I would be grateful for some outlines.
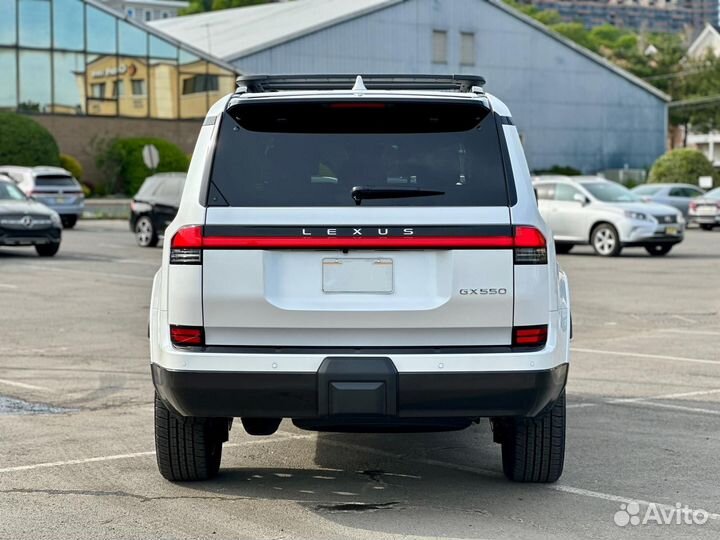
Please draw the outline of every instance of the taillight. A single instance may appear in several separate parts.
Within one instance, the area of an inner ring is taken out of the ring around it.
[[[516,226],[514,230],[514,238],[513,242],[514,252],[514,264],[518,265],[539,264],[547,264],[547,246],[545,238],[540,230],[534,227],[528,226]]]
[[[170,258],[170,264],[192,264],[196,265],[202,263],[203,231],[203,226],[194,225],[181,228],[176,232],[171,241]]]
[[[176,346],[204,346],[204,331],[203,327],[170,325],[170,335],[172,344]]]
[[[544,346],[547,340],[548,329],[548,325],[538,325],[536,326],[531,326],[513,327],[512,342],[513,346],[530,347],[540,347]]]
[[[697,202],[693,201],[690,201],[689,204],[689,209],[694,210],[696,210],[698,205]]]

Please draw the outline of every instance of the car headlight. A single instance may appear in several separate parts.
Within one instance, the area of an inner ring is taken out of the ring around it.
[[[684,224],[686,220],[681,212],[678,212],[677,215],[677,222],[680,224]]]
[[[62,222],[60,217],[58,213],[54,212],[50,213],[50,218],[53,224],[54,225],[58,227],[62,227]]]
[[[649,220],[649,218],[647,214],[639,212],[631,211],[625,211],[624,214],[627,217],[631,219],[644,221]]]

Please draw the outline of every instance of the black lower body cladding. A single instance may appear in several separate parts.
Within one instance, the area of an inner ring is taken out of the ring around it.
[[[318,373],[230,372],[192,372],[167,370],[153,363],[152,370],[154,383],[160,396],[172,409],[185,416],[210,417],[240,417],[314,419],[373,418],[376,423],[382,423],[382,419],[461,418],[512,416],[535,416],[553,404],[565,386],[568,364],[562,364],[551,369],[531,371],[429,373],[397,373],[390,358],[362,358],[336,357],[326,359]]]

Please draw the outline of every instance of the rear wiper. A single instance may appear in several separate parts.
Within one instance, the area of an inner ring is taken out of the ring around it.
[[[356,186],[352,188],[351,195],[357,206],[365,199],[378,199],[401,198],[418,197],[444,195],[444,191],[431,190],[414,187],[393,187],[371,186]]]

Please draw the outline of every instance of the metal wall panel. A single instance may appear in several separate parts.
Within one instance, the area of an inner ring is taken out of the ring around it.
[[[364,72],[477,73],[485,76],[488,82],[486,89],[508,104],[521,133],[531,169],[541,169],[556,165],[570,165],[587,172],[626,166],[633,168],[648,167],[665,149],[667,107],[661,99],[611,70],[485,0],[408,0],[403,3],[351,20],[237,60],[233,63],[245,73],[360,73]],[[460,32],[475,32],[477,66],[461,66],[460,63]],[[448,30],[448,63],[432,63],[432,29]]]

